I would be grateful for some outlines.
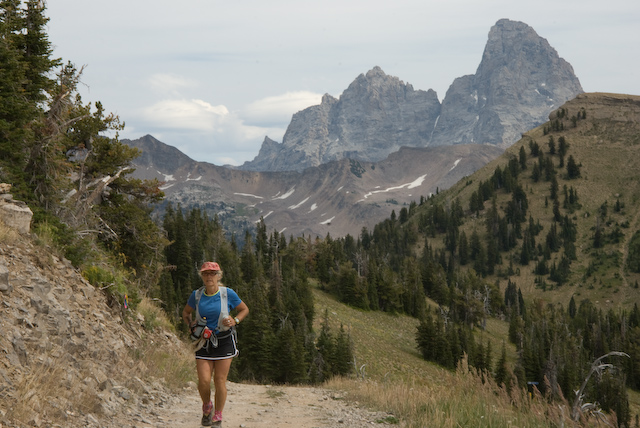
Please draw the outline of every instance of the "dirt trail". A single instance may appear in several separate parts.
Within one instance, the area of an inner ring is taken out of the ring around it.
[[[360,407],[355,403],[348,403],[340,393],[311,387],[253,385],[229,382],[227,403],[225,407],[223,428],[267,428],[282,427],[303,428],[324,427],[333,428],[385,427],[384,419],[389,415],[383,412],[372,412]],[[197,389],[193,386],[185,390],[183,394],[164,397],[156,403],[143,404],[129,409],[129,415],[113,422],[122,427],[146,428],[150,427],[195,428],[200,427],[201,404]]]

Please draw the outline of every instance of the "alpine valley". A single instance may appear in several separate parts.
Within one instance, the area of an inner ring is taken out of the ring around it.
[[[239,167],[219,166],[196,161],[149,135],[124,143],[141,149],[142,155],[134,161],[138,178],[158,178],[166,195],[165,204],[158,209],[159,215],[168,202],[186,208],[198,206],[217,217],[227,231],[240,233],[263,218],[267,227],[289,235],[341,236],[359,233],[363,227],[370,228],[402,207],[449,187],[495,158],[520,138],[523,133],[547,121],[550,113],[583,91],[572,67],[527,24],[503,19],[491,27],[481,62],[475,74],[456,78],[441,103],[433,90],[419,90],[376,67],[357,77],[337,99],[326,93],[321,103],[294,114],[281,144],[266,137],[256,158]]]

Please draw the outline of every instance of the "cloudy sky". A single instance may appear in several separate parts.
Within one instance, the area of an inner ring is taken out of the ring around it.
[[[490,29],[499,19],[506,18],[527,23],[571,64],[585,91],[640,94],[640,0],[540,0],[523,2],[510,0],[320,0],[182,0],[47,0],[48,32],[55,56],[85,67],[82,91],[83,101],[101,101],[107,111],[117,114],[127,125],[120,138],[136,139],[148,133],[199,161],[238,165],[255,157],[265,136],[280,142],[294,112],[319,103],[324,93],[338,97],[357,76],[379,65],[386,74],[395,76],[417,89],[435,89],[441,102],[454,78],[476,73]]]

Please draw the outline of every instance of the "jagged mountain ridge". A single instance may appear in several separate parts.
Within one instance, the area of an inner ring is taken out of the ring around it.
[[[245,170],[266,171],[302,170],[309,167],[344,158],[375,162],[381,160],[401,147],[426,147],[438,145],[486,143],[505,148],[516,141],[522,133],[544,122],[551,111],[583,91],[571,65],[560,57],[547,41],[524,23],[501,19],[491,28],[482,60],[475,74],[455,79],[441,104],[434,90],[416,90],[396,77],[386,75],[379,66],[355,79],[338,99],[326,93],[320,105],[310,107],[295,114],[280,144],[267,137],[257,157],[238,168]]]
[[[165,193],[167,202],[187,208],[199,206],[212,215],[216,214],[227,230],[242,233],[262,217],[270,230],[276,230],[287,235],[299,236],[303,234],[324,237],[327,233],[335,237],[359,233],[363,226],[370,228],[404,205],[454,184],[463,177],[469,175],[502,153],[502,149],[488,145],[462,145],[427,148],[403,148],[382,161],[375,163],[344,159],[305,169],[304,171],[262,172],[236,170],[190,159],[184,154],[176,155],[177,150],[148,135],[136,140],[123,140],[126,144],[139,148],[144,154],[134,161],[135,168],[134,177],[146,179],[157,178],[164,182],[161,188]]]

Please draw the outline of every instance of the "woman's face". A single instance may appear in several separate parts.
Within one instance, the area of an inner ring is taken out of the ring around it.
[[[222,273],[221,271],[205,271],[201,273],[202,278],[205,283],[207,282],[211,282],[211,281],[215,282],[218,280]]]

